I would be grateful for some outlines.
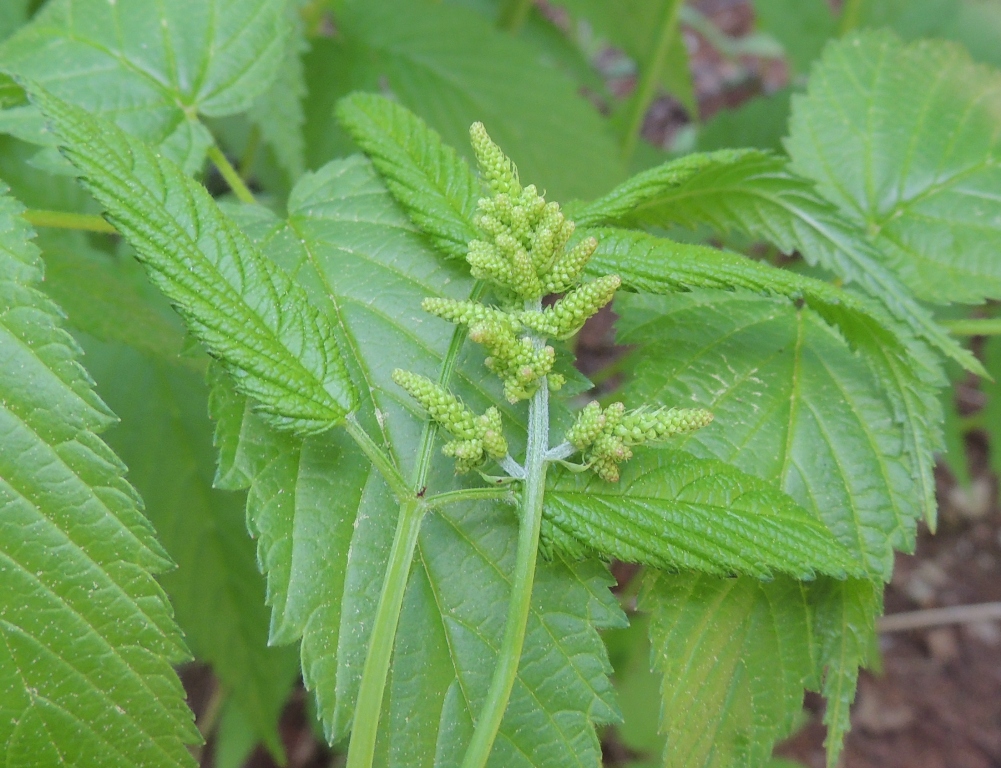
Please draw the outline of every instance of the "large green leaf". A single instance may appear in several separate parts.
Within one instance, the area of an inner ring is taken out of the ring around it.
[[[131,0],[119,3],[103,0],[53,0],[32,21],[0,47],[0,67],[36,81],[56,95],[112,119],[127,130],[159,145],[189,171],[199,168],[211,138],[196,116],[216,117],[246,111],[268,87],[278,71],[289,32],[285,0]]]
[[[788,301],[745,294],[701,291],[667,297],[623,296],[619,302],[621,340],[645,348],[635,365],[635,378],[623,390],[624,401],[700,406],[711,409],[717,418],[711,425],[676,442],[697,455],[714,456],[776,485],[825,522],[839,540],[860,558],[874,577],[890,577],[894,549],[912,550],[920,501],[919,490],[894,412],[865,363],[811,310]]]
[[[303,676],[318,698],[320,715],[331,738],[343,738],[349,729],[372,621],[398,512],[388,490],[354,446],[336,431],[301,440],[271,431],[242,400],[221,384],[215,391],[213,410],[219,420],[220,477],[224,484],[250,486],[249,519],[259,538],[259,556],[267,571],[273,643],[302,639]],[[387,445],[406,475],[414,459],[423,415],[389,377],[396,366],[434,376],[449,345],[453,328],[420,312],[420,301],[427,295],[467,296],[472,283],[461,264],[441,261],[395,204],[368,161],[353,157],[303,177],[290,199],[287,220],[245,208],[243,223],[275,260],[296,276],[318,308],[333,321],[350,370],[364,399],[358,418]],[[427,766],[457,763],[471,732],[471,719],[485,696],[503,629],[515,550],[516,520],[509,507],[448,508],[425,519],[405,601],[384,708],[385,728],[379,750],[392,764]],[[491,764],[562,766],[571,754],[583,765],[599,765],[600,753],[592,725],[616,719],[603,648],[594,628],[622,621],[607,589],[610,580],[604,567],[591,561],[570,565],[557,562],[540,568],[522,668]],[[481,353],[472,349],[461,358],[455,388],[474,409],[502,399],[492,381],[485,391]],[[456,486],[450,467],[444,465],[428,478],[429,494]]]
[[[179,167],[126,132],[39,89],[32,92],[86,184],[119,230],[125,235],[148,270],[153,283],[173,301],[199,339],[218,356],[239,385],[276,424],[302,431],[322,430],[341,420],[356,405],[357,395],[348,377],[328,321],[308,304],[303,290],[255,248],[239,228],[224,216],[203,186],[185,176]]]
[[[124,466],[96,434],[115,421],[76,359],[79,350],[59,324],[60,310],[35,287],[42,277],[41,263],[17,203],[7,196],[0,198],[0,423],[3,448],[0,452],[0,713],[0,747],[8,765],[193,766],[186,744],[200,740],[171,664],[188,656],[164,595],[151,576],[171,565],[142,512],[138,495],[122,477]]]
[[[679,243],[638,232],[604,229],[592,231],[600,242],[590,267],[601,274],[613,273],[621,275],[625,285],[641,292],[667,294],[691,288],[748,289],[802,301],[837,329],[875,372],[885,393],[890,398],[903,431],[906,451],[916,465],[925,518],[934,526],[936,511],[934,468],[935,454],[942,444],[940,425],[943,415],[934,391],[944,383],[936,361],[929,358],[928,350],[895,325],[877,303],[826,283],[710,247]]]
[[[639,606],[651,613],[652,665],[663,675],[662,688],[661,730],[667,735],[662,764],[667,768],[756,768],[767,763],[775,740],[789,734],[801,710],[804,687],[817,687],[810,608],[805,586],[786,577],[765,583],[749,578],[723,579],[700,575],[649,574]]]
[[[150,518],[177,569],[160,578],[195,657],[210,664],[250,729],[252,742],[264,741],[275,756],[283,754],[276,723],[298,668],[295,651],[267,648],[268,614],[264,601],[264,583],[256,565],[255,547],[245,531],[243,496],[212,489],[214,455],[204,379],[205,357],[181,353],[184,347],[183,326],[167,304],[143,278],[142,268],[130,259],[113,259],[90,248],[80,233],[56,234],[49,231],[40,238],[46,266],[45,290],[53,297],[73,297],[65,306],[71,328],[81,333],[89,373],[97,379],[98,392],[123,421],[108,433],[109,444],[130,466],[130,478],[142,495]]]
[[[832,205],[819,196],[810,183],[789,172],[783,159],[757,150],[726,150],[713,153],[692,155],[641,173],[595,202],[573,208],[572,214],[578,224],[592,226],[605,223],[639,226],[665,226],[676,224],[693,228],[707,224],[723,231],[737,230],[772,243],[788,254],[798,250],[810,263],[818,263],[847,280],[859,283],[922,339],[971,370],[981,372],[981,364],[942,329],[888,268],[883,265],[880,253],[865,238],[863,233],[839,215]]]
[[[555,476],[545,496],[545,523],[556,547],[568,536],[570,548],[598,552],[605,558],[645,564],[668,570],[690,570],[721,575],[740,573],[766,578],[779,571],[811,579],[818,571],[840,576],[858,568],[847,551],[834,541],[823,523],[770,484],[716,460],[700,459],[680,451],[648,450],[625,464],[620,482],[608,483],[591,474],[581,475],[565,471]]]
[[[578,94],[572,80],[539,62],[536,52],[528,45],[493,28],[477,14],[465,8],[396,0],[350,1],[337,16],[338,40],[317,40],[306,62],[310,95],[307,105],[307,163],[316,167],[349,147],[332,117],[335,101],[354,90],[390,92],[400,103],[418,114],[464,155],[471,158],[467,129],[475,121],[482,121],[496,142],[517,162],[523,178],[559,199],[594,196],[622,179],[615,146],[596,110]]]
[[[1001,74],[974,64],[958,45],[926,41],[906,45],[890,32],[870,32],[854,36],[829,46],[812,73],[807,94],[794,99],[788,146],[796,171],[817,181],[819,190],[866,233],[878,252],[920,298],[941,303],[955,301],[972,302],[1001,297],[1001,204],[996,193],[1001,177],[996,159],[1001,143]]]

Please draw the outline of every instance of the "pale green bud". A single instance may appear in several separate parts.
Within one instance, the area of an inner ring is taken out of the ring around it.
[[[594,252],[597,246],[596,238],[588,237],[576,244],[574,248],[557,259],[546,275],[542,278],[543,290],[547,293],[562,293],[578,282],[583,271]],[[573,230],[573,222],[568,222],[571,234]]]
[[[593,400],[579,413],[576,421],[566,435],[566,440],[579,450],[583,451],[590,446],[603,431],[606,423],[605,417],[598,402]]]
[[[464,440],[479,438],[474,414],[457,398],[435,382],[412,372],[397,369],[392,372],[393,381],[409,393],[416,401],[422,405],[432,419],[455,437]]]
[[[508,314],[498,309],[471,301],[463,301],[434,297],[430,297],[423,300],[422,307],[426,312],[451,322],[470,326],[488,321],[499,323],[508,324],[513,333],[521,328],[518,322]]]
[[[490,407],[480,416],[476,420],[476,427],[486,454],[495,459],[503,458],[508,452],[508,445],[502,433],[502,422],[500,412],[494,407]]]
[[[615,428],[614,433],[623,439],[626,444],[633,445],[665,439],[676,434],[682,434],[694,431],[708,425],[713,419],[713,413],[704,409],[689,409],[662,408],[654,410],[638,409],[625,414],[620,424]]]
[[[579,331],[585,321],[609,302],[622,282],[618,276],[612,275],[603,277],[581,286],[542,312],[524,312],[519,316],[522,323],[542,334],[562,339],[567,338]]]
[[[491,189],[496,193],[507,193],[513,195],[518,195],[522,192],[518,177],[517,167],[490,138],[481,122],[475,122],[470,128],[470,139],[482,176]]]

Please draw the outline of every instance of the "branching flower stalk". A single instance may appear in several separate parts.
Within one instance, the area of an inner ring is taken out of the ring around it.
[[[397,623],[422,516],[428,510],[451,502],[502,498],[506,492],[495,487],[452,491],[425,499],[421,496],[436,427],[449,436],[441,451],[454,460],[458,474],[480,469],[493,461],[510,482],[520,482],[518,548],[504,635],[485,703],[475,720],[474,732],[462,768],[481,768],[486,764],[510,697],[524,644],[541,533],[546,475],[549,464],[581,452],[584,467],[610,483],[619,480],[619,464],[632,456],[631,446],[703,427],[713,416],[703,410],[641,409],[628,413],[620,402],[601,410],[595,402],[583,410],[574,426],[557,446],[550,447],[549,395],[564,385],[566,377],[552,370],[557,356],[546,340],[570,338],[612,298],[622,281],[612,274],[583,283],[582,274],[597,245],[594,238],[584,238],[570,246],[575,224],[565,218],[558,204],[546,201],[533,184],[522,188],[515,165],[488,136],[482,124],[476,122],[469,131],[481,174],[492,195],[479,201],[476,222],[482,237],[469,242],[467,259],[478,286],[470,300],[425,298],[423,310],[458,326],[438,381],[397,368],[392,380],[422,406],[430,418],[419,453],[414,490],[396,488],[401,510],[361,683],[348,759],[348,768],[369,768],[374,754],[377,727]],[[448,380],[465,337],[487,349],[486,367],[501,379],[505,398],[513,404],[528,400],[527,443],[523,465],[509,455],[500,411],[494,406],[477,415],[448,389]],[[497,305],[479,302],[481,289],[489,284]],[[544,296],[563,294],[553,305],[543,308]]]

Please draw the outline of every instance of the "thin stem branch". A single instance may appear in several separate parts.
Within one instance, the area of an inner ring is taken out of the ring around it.
[[[545,456],[546,460],[551,462],[558,461],[568,458],[579,450],[570,443],[566,441],[548,450]]]
[[[512,478],[519,480],[524,480],[526,476],[525,469],[509,454],[498,461],[498,463],[508,474]]]
[[[656,46],[652,56],[643,69],[636,91],[630,103],[627,121],[627,129],[623,140],[621,156],[624,161],[630,160],[635,149],[647,112],[652,101],[658,85],[661,81],[672,39],[676,36],[679,12],[684,0],[664,0]]]
[[[974,318],[961,320],[945,321],[941,323],[951,334],[959,336],[984,336],[1001,335],[1001,318]]]
[[[969,605],[952,606],[943,608],[921,610],[888,615],[878,618],[878,628],[880,632],[892,632],[910,630],[944,625],[994,620],[1001,620],[1001,602],[994,602]]]
[[[216,144],[209,146],[207,153],[208,157],[216,167],[238,199],[242,202],[252,204],[256,202],[254,197],[242,178]]]
[[[400,503],[399,516],[364,666],[354,716],[347,768],[370,768],[373,762],[382,702],[404,594],[416,547],[422,518],[427,506],[419,496],[425,490],[438,426],[429,419],[425,421],[411,485],[407,483],[395,466],[352,417],[348,417],[348,430],[377,466],[375,456],[391,466],[380,469],[384,477],[393,477],[391,485]],[[438,383],[446,387],[454,371],[466,333],[464,326],[457,326],[443,361]],[[475,300],[485,291],[485,283],[477,281],[471,290],[470,299]]]
[[[523,25],[532,7],[532,0],[506,0],[503,4],[498,17],[497,24],[498,28],[510,33],[517,33]]]
[[[450,504],[468,501],[500,501],[513,502],[516,498],[510,488],[475,487],[439,493],[424,500],[424,505],[427,510],[435,509]]]
[[[401,503],[399,519],[395,533],[362,675],[362,680],[354,715],[354,725],[349,746],[346,768],[370,768],[373,759],[383,696],[394,645],[400,613],[425,506],[415,498]]]
[[[527,476],[522,501],[517,556],[504,635],[487,698],[476,721],[474,733],[461,768],[483,768],[486,764],[504,715],[519,667],[530,609],[541,527],[544,489],[547,465],[544,457],[548,447],[548,382],[544,378],[531,400],[529,408],[528,438],[525,467]]]
[[[253,125],[250,130],[246,145],[239,165],[239,174],[242,180],[246,181],[250,177],[253,167],[254,161],[261,143],[261,133],[260,129],[257,125]]]
[[[101,216],[48,210],[29,209],[22,212],[22,217],[35,227],[61,228],[111,234],[117,234],[117,230]]]
[[[408,484],[391,458],[371,437],[351,413],[345,420],[345,427],[347,431],[370,460],[374,464],[401,504],[415,497]]]

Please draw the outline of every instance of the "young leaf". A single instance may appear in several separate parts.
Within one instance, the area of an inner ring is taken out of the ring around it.
[[[477,14],[462,7],[391,0],[376,2],[349,0],[337,15],[338,40],[317,40],[307,61],[309,96],[307,104],[307,161],[314,167],[344,152],[346,142],[332,119],[335,101],[355,90],[390,92],[400,103],[416,112],[441,134],[446,143],[470,156],[467,130],[474,121],[482,121],[496,142],[517,158],[521,172],[556,199],[594,196],[623,178],[615,146],[596,110],[579,95],[573,81],[541,62],[534,48],[495,29]]]
[[[10,764],[192,767],[194,763],[185,745],[199,740],[179,682],[170,665],[188,656],[164,595],[152,576],[171,564],[141,512],[139,497],[122,476],[124,467],[97,435],[115,419],[93,391],[88,377],[76,360],[78,349],[59,324],[59,309],[35,287],[43,275],[37,249],[28,242],[32,232],[19,216],[23,208],[6,195],[0,198],[0,384],[0,427],[4,448],[0,453],[0,498],[4,499],[0,527],[0,749]]]
[[[350,440],[334,431],[301,439],[272,431],[226,386],[216,386],[212,408],[220,422],[221,478],[229,485],[249,485],[248,518],[259,539],[259,557],[268,575],[268,599],[272,609],[272,642],[288,642],[300,637],[305,682],[315,691],[325,729],[333,740],[348,733],[397,514],[388,489]],[[300,281],[318,308],[335,322],[348,367],[364,396],[357,418],[386,443],[399,466],[407,470],[416,453],[424,414],[390,378],[397,365],[434,377],[451,342],[452,326],[429,317],[419,309],[425,296],[467,297],[472,283],[464,268],[432,252],[364,159],[351,157],[303,177],[292,194],[285,221],[259,209],[241,208],[244,228],[259,239],[266,252]],[[516,538],[515,515],[500,505],[452,506],[430,514],[424,521],[397,637],[396,653],[384,703],[385,740],[378,748],[397,764],[432,767],[437,753],[445,765],[459,762],[471,731],[471,720],[484,699],[503,631]],[[592,724],[617,719],[604,652],[594,628],[619,623],[622,618],[607,588],[608,571],[596,562],[544,565],[538,576],[523,665],[495,751],[496,765],[562,766],[572,753],[585,765],[599,765],[600,752]],[[498,386],[483,381],[481,352],[464,353],[453,380],[462,399],[477,410],[501,400]],[[447,466],[428,477],[428,494],[461,486]]]
[[[715,412],[713,424],[691,435],[676,438],[676,444],[698,455],[713,456],[777,486],[825,522],[841,543],[849,547],[874,577],[889,577],[895,549],[910,550],[914,544],[915,520],[920,510],[912,465],[904,448],[894,413],[864,361],[850,351],[842,338],[806,307],[798,308],[791,302],[741,293],[695,292],[668,297],[622,296],[617,303],[622,343],[644,344],[644,354],[635,366],[635,377],[621,394],[624,401],[685,405],[696,403]]]
[[[276,425],[304,432],[323,430],[340,421],[356,405],[357,395],[349,379],[327,320],[308,304],[304,292],[257,249],[220,210],[203,186],[185,176],[179,167],[122,130],[38,89],[32,93],[88,188],[106,210],[108,218],[126,236],[149,271],[152,282],[177,305],[191,330],[222,362],[241,388]]]
[[[860,284],[919,337],[973,372],[983,372],[980,363],[941,327],[882,263],[880,255],[861,233],[815,192],[811,184],[787,171],[785,160],[757,150],[726,150],[704,155],[692,155],[641,173],[595,202],[575,208],[570,213],[581,227],[610,223],[632,226],[677,224],[692,227],[707,223],[722,231],[737,230],[772,243],[785,252],[799,251],[810,263],[818,263],[846,279]]]
[[[601,274],[609,272],[620,275],[626,285],[644,293],[667,294],[690,288],[745,288],[803,302],[839,330],[852,347],[860,351],[890,398],[904,433],[906,451],[917,467],[924,517],[934,527],[936,508],[934,471],[935,453],[941,446],[941,408],[935,392],[945,382],[937,361],[926,347],[889,319],[879,303],[829,284],[710,247],[679,243],[638,232],[604,229],[592,231],[600,243],[590,266]]]
[[[388,99],[371,94],[354,94],[338,102],[337,118],[372,161],[395,198],[407,211],[412,221],[429,236],[438,248],[451,257],[465,258],[469,242],[481,236],[473,223],[477,200],[482,196],[480,181],[453,148],[443,143],[440,136],[415,114]]]
[[[767,764],[775,741],[789,734],[802,708],[804,687],[816,685],[810,605],[803,585],[784,577],[765,583],[749,578],[723,579],[702,575],[670,575],[651,572],[645,583],[639,607],[651,613],[650,633],[654,667],[663,675],[661,727],[668,737],[663,758],[665,768],[755,768]]]
[[[625,464],[623,478],[617,483],[608,483],[591,474],[555,473],[545,499],[545,522],[561,534],[575,539],[583,549],[596,552],[605,558],[640,563],[668,570],[693,570],[717,575],[744,574],[765,578],[778,571],[809,579],[818,571],[838,576],[858,569],[850,554],[836,542],[823,523],[770,484],[715,460],[699,459],[681,451],[647,450]]]
[[[1001,203],[995,194],[1000,178],[994,159],[1000,148],[1001,73],[974,64],[958,45],[927,41],[905,45],[892,32],[864,32],[830,46],[812,72],[807,94],[794,99],[788,146],[794,170],[817,181],[819,191],[866,233],[887,262],[920,298],[941,303],[956,301],[970,303],[1001,297],[1001,263],[996,257],[1001,244]]]
[[[200,168],[211,138],[196,115],[216,117],[243,112],[267,89],[278,70],[289,31],[285,0],[172,0],[168,4],[157,0],[132,0],[123,4],[100,0],[54,0],[35,15],[32,22],[0,46],[0,68],[37,82],[55,95],[114,120],[121,126],[162,148],[190,172]]]

